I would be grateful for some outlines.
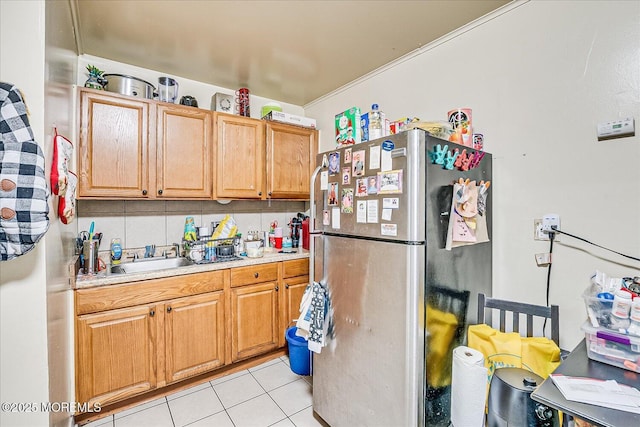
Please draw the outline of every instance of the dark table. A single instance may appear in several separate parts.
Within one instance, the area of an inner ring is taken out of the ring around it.
[[[616,410],[595,405],[570,401],[566,400],[549,377],[530,395],[532,399],[548,406],[562,411],[567,414],[580,418],[597,425],[607,427],[635,427],[640,426],[640,414]],[[607,380],[614,380],[621,384],[628,385],[640,389],[640,374],[603,363],[589,359],[587,354],[585,340],[583,340],[556,369],[553,373],[576,377],[584,377]]]

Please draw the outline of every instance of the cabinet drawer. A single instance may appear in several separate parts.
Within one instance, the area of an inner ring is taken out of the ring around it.
[[[225,274],[224,270],[154,279],[131,283],[76,290],[76,311],[78,315],[83,314],[127,307],[181,297],[222,290],[224,286]]]
[[[278,268],[277,263],[270,263],[268,264],[263,264],[259,265],[235,268],[231,269],[231,280],[230,278],[231,287],[235,287],[271,281],[277,281],[278,276],[277,271]]]
[[[283,278],[287,278],[299,276],[308,275],[309,273],[309,259],[296,259],[298,260],[284,261],[283,264]]]

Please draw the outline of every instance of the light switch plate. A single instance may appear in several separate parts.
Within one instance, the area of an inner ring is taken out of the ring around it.
[[[234,99],[233,95],[226,94],[220,93],[215,93],[212,97],[211,108],[213,111],[222,112],[233,114],[235,109],[234,108]]]

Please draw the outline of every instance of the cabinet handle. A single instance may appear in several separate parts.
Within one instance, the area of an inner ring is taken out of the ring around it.
[[[287,283],[285,286],[285,289],[289,289],[289,285]]]
[[[261,196],[262,196],[262,192],[259,192],[258,195]]]
[[[147,193],[148,193],[146,189],[143,189],[142,191],[142,195],[147,195]]]
[[[272,196],[272,192],[268,192],[268,196],[271,197]]]
[[[257,278],[259,277],[259,273],[257,271],[255,274],[254,272],[254,277]]]
[[[167,307],[167,311],[169,314],[172,310],[172,307],[170,306]]]
[[[163,190],[161,189],[159,189],[158,192],[159,195],[162,195],[163,194]]]
[[[149,314],[151,316],[149,317],[154,317],[155,313],[155,310],[152,309]]]
[[[276,293],[277,292],[279,291],[279,287],[277,285],[275,288]]]

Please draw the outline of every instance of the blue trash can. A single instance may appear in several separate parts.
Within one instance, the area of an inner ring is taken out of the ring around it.
[[[293,372],[299,375],[303,375],[305,376],[310,375],[311,369],[312,354],[308,348],[308,343],[306,339],[295,335],[298,328],[294,326],[287,329],[285,336],[288,343],[290,367]]]

